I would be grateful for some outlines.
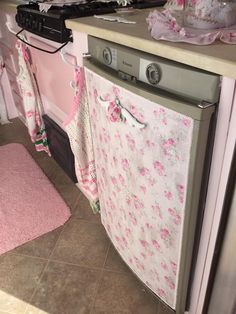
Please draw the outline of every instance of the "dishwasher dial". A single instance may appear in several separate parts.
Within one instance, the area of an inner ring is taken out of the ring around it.
[[[110,65],[112,61],[112,54],[110,48],[106,47],[103,51],[103,60],[106,65]]]
[[[159,66],[155,63],[152,63],[148,65],[146,69],[146,77],[149,83],[153,85],[157,85],[159,82],[161,78],[161,70]]]

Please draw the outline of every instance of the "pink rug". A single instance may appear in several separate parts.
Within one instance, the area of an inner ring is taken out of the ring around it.
[[[3,146],[0,146],[0,254],[6,252],[54,229],[60,226],[66,222],[70,216],[70,211],[64,201],[45,175],[26,150],[23,145],[14,143]]]

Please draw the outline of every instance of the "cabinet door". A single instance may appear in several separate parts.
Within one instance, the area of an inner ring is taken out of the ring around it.
[[[15,106],[18,111],[19,115],[23,118],[23,121],[25,121],[25,117],[26,117],[25,111],[23,103],[23,101],[22,97],[13,90],[12,93],[12,95],[14,100]]]
[[[5,103],[7,111],[8,117],[10,119],[12,119],[18,116],[18,112],[16,109],[16,105],[13,98],[11,86],[9,82],[8,76],[6,71],[4,70],[2,75],[1,78],[1,86]]]
[[[14,73],[18,73],[19,72],[18,61],[18,55],[15,46],[17,39],[14,34],[10,32],[6,24],[7,24],[16,32],[20,30],[15,21],[15,14],[16,14],[15,10],[5,9],[5,8],[1,10],[0,15],[0,45],[2,56],[3,54],[4,61]]]
[[[177,297],[180,292],[178,285],[180,281],[180,265],[181,259],[183,227],[185,218],[186,199],[193,131],[195,124],[193,119],[148,100],[114,84],[86,68],[86,82],[88,94],[95,155],[102,223],[116,248],[124,260],[144,283],[170,306],[175,309]],[[120,119],[118,110],[114,103],[118,101],[131,114],[134,119],[134,126]],[[147,126],[143,128],[139,123],[143,123]]]
[[[17,77],[15,73],[7,66],[6,67],[7,74],[8,76],[9,82],[11,86],[12,91],[13,91],[20,96],[21,96],[21,94],[19,86],[17,82]]]
[[[36,72],[37,80],[39,86],[40,94],[48,100],[48,102],[59,108],[63,113],[68,114],[70,111],[74,93],[69,84],[72,79],[73,81],[74,74],[74,70],[72,66],[68,65],[63,62],[59,53],[54,54],[50,54],[31,48],[31,51],[34,64],[37,68]],[[56,48],[40,39],[34,37],[30,35],[29,39],[32,44],[38,47],[51,51],[55,50]],[[71,56],[72,62],[76,63],[75,61],[75,57]]]
[[[11,48],[1,43],[1,54],[3,58],[5,64],[12,72],[17,73],[18,67],[17,65],[16,67],[17,58],[18,57],[14,55],[14,52],[15,46],[14,46]]]
[[[24,120],[25,112],[23,106],[22,98],[21,98],[18,85],[16,81],[16,77],[19,72],[18,59],[18,55],[17,51],[15,47],[17,39],[14,34],[9,31],[7,24],[15,31],[20,30],[15,21],[15,16],[16,10],[5,7],[0,10],[0,53],[3,58],[6,67],[5,68],[6,70],[4,75],[2,78],[2,85],[9,118],[14,118],[19,114]]]

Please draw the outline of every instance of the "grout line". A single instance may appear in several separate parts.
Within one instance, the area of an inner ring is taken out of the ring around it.
[[[11,253],[9,254],[23,256],[25,257],[37,259],[44,261],[48,261],[52,262],[57,263],[68,265],[75,266],[87,269],[96,270],[100,270],[104,269],[104,271],[106,271],[111,272],[124,274],[129,273],[129,269],[128,267],[128,271],[117,270],[107,267],[108,268],[104,268],[104,265],[100,267],[98,266],[89,266],[77,263],[67,262],[62,260],[52,259],[51,257],[50,261],[48,258],[45,258],[34,256],[24,254],[16,253]]]
[[[54,247],[51,252],[49,256],[45,266],[37,282],[31,297],[29,301],[27,306],[26,307],[24,314],[26,314],[27,310],[28,310],[29,306],[32,302],[33,298],[35,295],[41,281],[46,269],[47,269],[48,265],[49,265],[50,259],[54,251],[57,244],[61,237],[62,232],[63,233],[65,226],[63,226],[62,230],[56,242],[55,243]]]
[[[102,269],[106,272],[110,272],[120,274],[129,274],[131,270],[132,273],[131,269],[130,271],[126,271],[116,270],[109,268],[104,268]]]
[[[41,275],[40,275],[38,280],[37,281],[33,292],[31,297],[27,303],[28,303],[24,312],[24,314],[26,313],[28,309],[32,302],[32,300],[36,292],[40,282],[44,273],[46,268],[47,268],[49,261],[50,260],[48,260],[45,265],[45,266],[42,271]]]
[[[111,244],[112,243],[109,243],[107,251],[105,257],[104,262],[102,268],[104,269],[108,256],[110,250]]]
[[[49,261],[51,262],[64,264],[67,265],[75,266],[87,269],[96,270],[101,270],[104,268],[100,267],[90,266],[79,264],[72,263],[59,260],[55,259],[50,259]]]
[[[9,252],[9,254],[14,255],[16,255],[30,258],[37,259],[44,261],[48,261],[48,258],[35,256],[26,254],[24,254],[16,252],[11,252],[13,253]]]
[[[93,220],[89,221],[91,220],[85,218],[75,217],[74,218],[73,213],[72,211],[71,218],[70,217],[71,221],[73,219],[86,222],[94,224],[101,225],[103,226],[101,222],[102,221],[91,221]]]
[[[90,314],[92,314],[95,306],[96,299],[98,294],[99,288],[101,284],[102,279],[104,271],[104,267],[107,260],[108,255],[111,245],[111,243],[109,243],[106,254],[103,265],[101,271],[99,279],[98,278],[97,288],[95,292],[94,299],[92,303],[91,309],[89,313]]]
[[[95,292],[93,301],[91,307],[89,314],[92,314],[95,306],[96,299],[98,294],[99,288],[100,287],[103,275],[104,269],[101,269],[101,272],[99,278],[97,282],[97,287]]]

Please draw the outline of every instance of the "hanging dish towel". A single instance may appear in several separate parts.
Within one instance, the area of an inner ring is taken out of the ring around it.
[[[87,95],[85,84],[84,72],[82,68],[77,68],[75,71],[75,79],[72,85],[75,91],[71,112],[64,123],[64,126],[69,138],[72,151],[75,158],[75,170],[78,182],[77,184],[79,188],[88,199],[90,202],[91,207],[94,213],[98,212],[99,210],[98,194],[96,173],[94,156],[90,123],[89,111]]]
[[[166,9],[168,10],[160,11],[155,10],[151,12],[146,20],[148,24],[148,28],[151,33],[152,37],[158,40],[163,40],[175,42],[185,42],[198,45],[207,45],[211,44],[218,39],[225,43],[232,44],[236,44],[236,25],[231,26],[233,27],[227,28],[206,30],[200,29],[196,29],[183,26],[183,11],[172,10]]]
[[[45,151],[50,155],[46,133],[44,124],[42,118],[42,105],[41,100],[39,95],[36,81],[35,76],[32,69],[32,63],[31,56],[29,50],[25,44],[18,40],[16,44],[16,48],[18,52],[18,58],[20,71],[17,77],[17,80],[19,84],[23,100],[23,103],[26,117],[26,121],[31,140],[34,144],[37,151]]]
[[[11,122],[8,119],[6,107],[5,101],[2,88],[1,83],[2,76],[5,69],[4,61],[3,60],[2,56],[0,56],[0,124],[6,124]]]

